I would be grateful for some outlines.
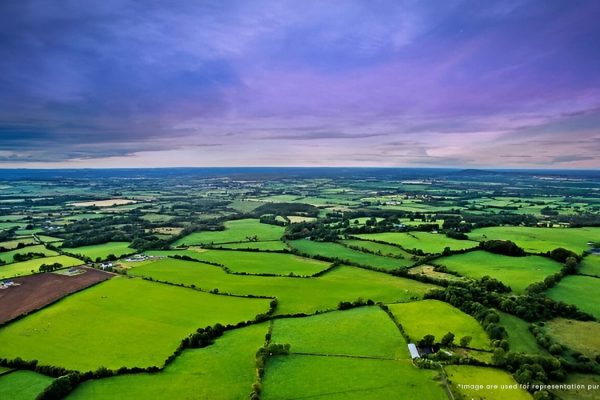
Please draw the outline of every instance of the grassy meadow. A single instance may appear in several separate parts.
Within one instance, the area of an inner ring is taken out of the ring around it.
[[[284,227],[260,223],[258,219],[242,219],[224,222],[225,230],[221,231],[207,231],[195,232],[180,239],[173,243],[174,246],[230,243],[239,242],[262,241],[268,241],[280,239],[284,231]]]
[[[7,374],[0,376],[0,399],[15,400],[32,400],[36,399],[37,395],[45,389],[54,379],[31,371],[23,370],[18,370]]]
[[[62,248],[63,251],[73,254],[81,255],[89,258],[95,261],[96,259],[104,260],[111,254],[118,258],[124,255],[128,255],[136,252],[136,250],[129,247],[130,243],[128,242],[110,242],[102,244],[85,246],[73,248]]]
[[[15,263],[0,266],[0,279],[9,278],[20,276],[30,275],[39,271],[39,267],[43,264],[51,264],[58,263],[65,267],[69,267],[81,265],[84,263],[83,261],[72,257],[61,255],[49,257],[39,258],[26,261]]]
[[[262,323],[227,332],[209,347],[198,349],[188,349],[163,371],[153,374],[147,373],[114,377],[86,382],[80,386],[69,396],[67,400],[93,399],[97,400],[166,398],[181,399],[212,399],[219,400],[247,398],[255,377],[254,367],[256,350],[262,346],[268,325]]]
[[[444,257],[431,261],[435,264],[445,266],[450,270],[470,278],[479,279],[486,275],[496,278],[512,288],[513,292],[519,293],[523,293],[526,287],[533,283],[543,281],[545,277],[553,274],[559,272],[562,267],[561,264],[545,257],[537,256],[513,257],[491,253],[481,250]]]
[[[25,359],[38,359],[40,364],[57,365],[81,371],[94,370],[101,366],[116,369],[123,366],[134,367],[160,366],[179,344],[182,339],[199,328],[218,323],[226,324],[249,320],[268,309],[269,299],[248,299],[213,295],[189,289],[123,277],[117,277],[70,296],[25,318],[0,328],[0,357],[13,358],[19,356]]]
[[[507,372],[499,369],[493,368],[469,366],[445,366],[444,368],[453,391],[469,399],[476,400],[531,400],[532,396],[525,390],[520,388],[514,388],[516,382],[512,376]],[[458,386],[461,385],[474,385],[476,388],[462,388]],[[488,388],[487,385],[498,385],[499,389]]]
[[[414,250],[421,250],[425,253],[432,254],[436,254],[441,253],[447,246],[452,250],[461,250],[476,247],[478,243],[468,240],[458,240],[450,238],[442,234],[438,234],[423,232],[386,232],[384,233],[360,234],[354,236],[364,240],[371,240],[380,241],[397,245],[409,251]]]
[[[319,310],[328,310],[335,309],[340,301],[353,301],[360,297],[385,302],[397,302],[421,298],[423,294],[435,286],[407,279],[399,278],[385,274],[354,267],[342,266],[333,269],[321,276],[312,278],[245,276],[227,274],[219,267],[193,262],[170,259],[163,259],[139,264],[128,270],[129,275],[144,276],[175,283],[192,284],[208,291],[217,288],[220,292],[244,295],[251,294],[276,297],[280,302],[275,314],[313,313]],[[150,252],[150,254],[167,254],[170,252]]]
[[[490,341],[486,333],[481,326],[473,317],[446,303],[436,300],[424,300],[412,302],[388,305],[391,311],[413,342],[420,340],[426,335],[431,334],[439,341],[446,333],[451,332],[455,334],[455,341],[457,345],[461,337],[466,336],[472,336],[470,347],[482,349],[490,349]]]
[[[574,305],[583,311],[593,315],[597,318],[600,318],[600,278],[572,275],[565,277],[553,287],[546,291],[546,295],[552,299]]]
[[[330,312],[305,318],[293,318],[276,320],[273,327],[272,338],[272,343],[291,343],[291,353],[313,353],[327,355],[339,355],[377,357],[395,359],[408,359],[409,356],[406,343],[395,324],[383,310],[376,306]]]

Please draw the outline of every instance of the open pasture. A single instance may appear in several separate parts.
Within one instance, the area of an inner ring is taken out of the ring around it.
[[[0,399],[21,400],[33,400],[48,386],[52,383],[53,378],[48,377],[31,371],[23,370],[17,370],[4,375],[0,376]]]
[[[123,205],[132,204],[137,202],[130,199],[112,198],[114,199],[96,200],[80,202],[71,203],[72,206],[77,207],[88,207],[92,206],[99,207],[107,207]]]
[[[229,243],[240,242],[261,241],[278,240],[283,235],[284,227],[260,223],[258,219],[243,219],[224,222],[225,230],[219,231],[207,231],[195,232],[180,239],[173,244],[174,246]]]
[[[88,399],[103,400],[124,399],[150,399],[158,397],[176,399],[212,399],[219,400],[247,398],[254,380],[255,352],[263,343],[267,328],[267,324],[259,324],[227,332],[208,347],[199,349],[188,349],[163,371],[155,374],[147,374],[125,375],[87,382],[78,387],[67,399],[71,400]]]
[[[58,263],[62,265],[62,267],[70,267],[84,264],[83,261],[72,257],[61,255],[49,257],[39,258],[26,261],[15,263],[0,266],[0,279],[9,278],[20,276],[30,275],[39,272],[39,267],[43,264],[51,264]]]
[[[450,270],[470,278],[479,279],[486,275],[499,280],[512,288],[513,292],[519,293],[523,293],[526,287],[533,283],[542,281],[548,276],[560,271],[562,264],[545,257],[537,256],[513,257],[491,253],[481,250],[444,257],[432,261],[433,264],[446,266]]]
[[[600,318],[600,278],[572,275],[565,277],[553,287],[546,291],[546,295],[552,299],[574,305],[583,311],[593,315],[597,318]]]
[[[269,240],[271,241],[249,242],[229,243],[216,245],[216,247],[227,249],[257,250],[275,251],[282,250],[286,250],[290,248],[282,241],[278,240]]]
[[[458,309],[446,303],[436,300],[425,300],[398,304],[390,304],[389,307],[391,311],[412,341],[415,342],[421,339],[426,335],[430,334],[435,336],[438,342],[446,333],[451,332],[455,334],[455,341],[457,344],[462,336],[471,336],[472,340],[470,344],[471,348],[490,349],[490,341],[486,333],[481,326],[474,318]]]
[[[321,242],[302,239],[289,242],[290,246],[302,253],[313,256],[324,256],[333,259],[338,259],[343,261],[372,267],[380,269],[393,270],[401,268],[410,265],[415,262],[412,257],[403,259],[387,257],[363,252],[355,250],[338,243],[332,242]]]
[[[336,311],[303,318],[297,318],[279,319],[275,321],[272,334],[272,343],[291,343],[291,353],[313,353],[323,355],[337,355],[378,357],[392,359],[409,359],[407,345],[395,324],[383,310],[376,306],[358,308],[342,311]]]
[[[348,247],[361,249],[361,251],[365,251],[375,253],[379,255],[409,259],[413,256],[405,251],[399,247],[387,244],[379,243],[366,240],[350,239],[346,239],[339,242]]]
[[[386,232],[384,233],[360,234],[353,236],[366,240],[372,240],[385,242],[402,246],[406,250],[410,251],[415,249],[424,251],[424,253],[433,254],[441,253],[447,246],[452,250],[461,250],[475,247],[479,244],[475,242],[467,240],[458,240],[450,238],[442,234],[429,233],[425,232]]]
[[[195,258],[199,260],[222,264],[230,270],[234,272],[242,272],[250,274],[265,274],[286,275],[293,274],[299,276],[310,276],[322,271],[330,267],[330,263],[297,256],[290,254],[263,252],[230,251],[226,250],[205,250],[198,253]]]
[[[568,249],[579,254],[589,249],[588,242],[600,238],[600,227],[570,228],[548,228],[534,227],[512,226],[504,226],[502,227],[491,227],[476,229],[468,234],[470,239],[479,241],[488,240],[511,240],[528,252],[537,253],[550,251],[560,247]]]
[[[128,270],[128,275],[146,276],[175,283],[193,284],[205,290],[219,289],[220,292],[245,295],[250,294],[278,297],[279,303],[276,314],[314,313],[318,310],[328,310],[335,309],[340,301],[353,301],[360,297],[376,301],[389,302],[406,301],[415,298],[421,298],[423,294],[435,286],[354,267],[342,266],[335,268],[321,276],[313,278],[267,277],[255,276],[244,276],[227,274],[219,267],[193,262],[171,259],[144,262]],[[176,252],[155,251],[147,253],[156,255],[177,254]]]
[[[130,242],[108,242],[108,243],[70,248],[62,248],[63,251],[73,254],[80,255],[84,257],[88,257],[94,261],[98,259],[105,260],[109,255],[113,255],[118,258],[124,255],[128,255],[136,252],[136,250],[129,247]]]
[[[581,261],[578,272],[581,274],[590,275],[600,277],[600,255],[588,255]]]
[[[36,243],[35,239],[31,236],[27,236],[25,237],[21,237],[16,239],[0,242],[0,248],[3,248],[8,250],[17,248],[20,244],[24,245],[28,245]]]
[[[410,361],[401,361],[323,356],[289,355],[291,356],[277,356],[269,358],[263,383],[263,392],[260,398],[265,400],[296,399],[359,400],[399,399],[446,400],[446,394],[436,379],[437,371],[417,369]]]
[[[0,329],[0,357],[13,358],[19,356],[25,359],[37,359],[42,364],[56,365],[81,371],[94,370],[101,366],[116,369],[123,366],[134,367],[161,366],[164,361],[175,349],[183,338],[197,329],[218,323],[226,324],[249,320],[268,309],[269,299],[252,299],[213,295],[185,288],[122,277],[115,278],[68,297],[25,318],[16,321]]]
[[[509,388],[517,383],[509,373],[500,369],[484,367],[466,366],[458,366],[450,365],[444,367],[449,381],[454,392],[466,398],[474,400],[503,400],[507,399],[516,400],[531,400],[532,396],[525,390],[520,388]],[[488,388],[487,385],[498,385],[499,389]],[[466,387],[459,387],[459,385],[473,385],[472,388]]]
[[[535,354],[541,354],[545,355],[547,354],[546,350],[539,346],[534,336],[529,330],[530,323],[510,314],[499,311],[497,311],[500,316],[500,325],[504,327],[508,334],[508,339],[510,351],[515,352],[519,352]]]
[[[10,251],[4,252],[0,252],[0,260],[6,263],[14,263],[14,255],[23,255],[29,253],[37,253],[44,254],[44,256],[55,256],[59,254],[54,251],[48,249],[42,245],[35,245],[33,246],[27,246],[20,249],[15,249]]]
[[[570,373],[565,382],[560,382],[569,385],[573,385],[571,389],[558,389],[552,390],[550,392],[562,400],[597,400],[600,396],[600,376],[590,374]]]
[[[592,358],[600,355],[600,323],[592,321],[580,321],[561,318],[556,318],[545,323],[545,328],[547,333],[560,344],[565,345],[573,350],[578,351]]]

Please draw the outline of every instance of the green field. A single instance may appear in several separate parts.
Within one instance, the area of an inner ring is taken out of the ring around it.
[[[14,263],[0,266],[0,279],[9,278],[19,276],[29,275],[33,273],[37,273],[39,271],[39,267],[43,264],[61,263],[63,267],[70,267],[84,264],[81,260],[71,257],[61,255],[52,257],[39,258],[17,263]]]
[[[504,327],[508,333],[508,340],[511,352],[517,352],[541,354],[546,354],[546,351],[538,345],[532,333],[528,330],[529,323],[517,317],[510,314],[497,311],[500,316],[500,325]]]
[[[398,232],[387,232],[385,233],[377,233],[353,235],[361,239],[380,241],[402,246],[406,250],[421,250],[426,253],[433,254],[441,253],[447,246],[452,250],[461,250],[476,247],[477,243],[467,240],[458,240],[450,238],[442,234],[437,234],[422,232],[410,232],[406,233]]]
[[[0,243],[0,248],[11,249],[16,249],[20,242],[26,245],[36,243],[36,242],[32,236],[27,236],[29,237],[24,237],[12,240],[1,242]]]
[[[184,399],[243,399],[248,398],[254,378],[255,351],[262,346],[267,328],[266,324],[259,324],[227,332],[207,348],[187,350],[163,371],[155,374],[146,374],[126,375],[87,382],[79,386],[68,398],[69,400],[88,399],[104,400],[123,399],[146,399],[161,398]]]
[[[555,394],[560,400],[597,400],[600,396],[600,376],[596,375],[592,375],[575,373],[570,373],[567,378],[566,381],[561,383],[568,385],[581,385],[584,387],[580,389],[561,389],[551,390],[551,393]]]
[[[344,261],[386,270],[394,270],[411,264],[415,262],[409,258],[401,259],[381,256],[354,250],[338,243],[330,242],[321,242],[301,239],[289,242],[290,246],[304,254],[315,256],[320,255],[332,258],[336,258]]]
[[[227,274],[221,268],[200,263],[169,259],[164,259],[137,264],[127,272],[131,275],[147,276],[162,280],[189,285],[194,284],[198,287],[208,290],[217,288],[222,292],[237,294],[252,294],[278,297],[279,303],[276,314],[313,313],[319,310],[335,309],[340,301],[352,301],[360,297],[376,301],[391,302],[406,301],[412,298],[421,298],[424,293],[435,286],[354,267],[340,266],[316,278],[301,278],[246,276]],[[149,254],[167,254],[170,252],[149,252]]]
[[[439,383],[435,381],[436,371],[418,369],[408,361],[397,361],[340,357],[330,357],[295,355],[277,356],[269,358],[263,383],[263,393],[260,398],[264,400],[297,399],[355,400],[402,400],[409,399],[432,400],[447,400],[446,394]]]
[[[365,249],[368,251],[376,253],[379,255],[395,257],[400,257],[409,259],[413,256],[402,249],[396,246],[385,244],[364,240],[350,239],[342,240],[341,243],[347,246],[360,248],[361,250]]]
[[[22,370],[18,370],[5,375],[0,376],[0,399],[21,400],[34,400],[54,379],[31,371]]]
[[[597,240],[600,236],[600,228],[596,227],[574,228],[549,228],[504,226],[505,227],[491,227],[476,229],[469,233],[469,238],[480,241],[485,240],[511,240],[521,247],[526,251],[535,253],[551,251],[556,248],[563,247],[579,254],[590,248],[587,244],[590,240]]]
[[[386,313],[376,306],[364,307],[343,311],[336,311],[304,318],[293,318],[276,320],[273,328],[272,343],[291,343],[291,353],[312,353],[330,355],[364,356],[397,359],[408,359],[409,356],[406,343],[396,326]]]
[[[591,275],[598,277],[600,277],[600,256],[596,255],[588,255],[581,261],[578,272],[582,274]]]
[[[466,366],[444,366],[449,381],[452,385],[452,390],[464,396],[468,399],[477,400],[532,400],[531,396],[526,390],[519,388],[507,388],[517,383],[514,379],[508,372],[499,369],[482,367]],[[474,385],[474,388],[460,388],[461,383],[463,385]],[[487,388],[486,385],[498,385],[498,389]],[[503,384],[506,387],[502,388]]]
[[[269,299],[249,299],[212,295],[189,289],[135,279],[117,277],[68,297],[25,318],[12,323],[0,329],[0,357],[13,358],[19,356],[25,359],[37,359],[41,364],[56,365],[78,370],[93,370],[101,366],[114,369],[124,366],[160,366],[175,349],[181,340],[196,329],[217,323],[225,324],[248,320],[268,309]]]
[[[526,287],[533,283],[542,281],[548,276],[560,271],[562,265],[557,262],[545,257],[537,256],[513,257],[496,254],[478,250],[466,253],[435,259],[432,263],[445,266],[450,270],[470,278],[479,279],[486,275],[497,279],[511,287],[514,292],[519,293],[523,293]]]
[[[547,333],[559,343],[567,346],[573,350],[578,351],[592,358],[600,355],[600,323],[591,321],[579,321],[561,318],[557,318],[550,321],[546,322],[545,326]]]
[[[85,257],[88,257],[94,261],[98,259],[104,260],[111,254],[118,257],[135,253],[135,249],[129,247],[130,242],[110,242],[102,244],[85,246],[73,248],[62,248],[63,251],[73,254],[81,255]]]
[[[29,246],[22,248],[0,253],[0,260],[8,263],[12,263],[14,255],[18,254],[37,253],[42,253],[46,256],[55,256],[59,254],[54,251],[49,250],[43,245],[35,245],[33,246]]]
[[[262,250],[272,250],[276,251],[289,249],[287,245],[283,241],[277,240],[270,240],[272,241],[250,242],[232,243],[224,244],[220,244],[216,246],[226,249],[239,249]]]
[[[573,275],[571,276],[566,276],[555,286],[551,288],[546,292],[547,296],[555,300],[560,301],[577,306],[581,310],[591,314],[600,319],[600,278]]]
[[[228,221],[224,224],[226,229],[222,231],[206,231],[196,232],[186,236],[176,241],[173,246],[189,245],[212,244],[253,241],[251,238],[257,238],[254,241],[263,241],[276,240],[280,239],[284,231],[284,227],[260,223],[258,219],[242,219],[240,220]]]
[[[481,326],[474,318],[454,307],[446,303],[436,300],[424,300],[422,301],[388,305],[391,311],[413,342],[418,341],[426,335],[433,334],[438,342],[447,332],[451,332],[455,334],[455,342],[457,345],[461,337],[466,336],[472,336],[470,347],[482,349],[490,349],[490,341],[486,333]]]
[[[285,275],[294,274],[298,276],[311,276],[330,267],[330,263],[297,256],[289,254],[261,252],[228,251],[226,250],[199,250],[195,258],[199,260],[222,264],[234,272],[242,272],[250,274],[258,274],[262,273],[280,275]]]

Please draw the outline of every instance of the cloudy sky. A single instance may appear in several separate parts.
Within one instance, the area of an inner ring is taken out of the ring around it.
[[[0,167],[257,166],[430,166],[554,168],[600,168],[600,2],[595,0],[419,1],[388,0],[204,1],[102,0],[5,0],[0,2]]]

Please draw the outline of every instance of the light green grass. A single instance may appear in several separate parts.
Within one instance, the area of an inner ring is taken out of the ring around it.
[[[258,219],[243,219],[225,222],[225,230],[212,232],[206,231],[192,233],[178,240],[173,244],[174,246],[187,245],[213,244],[250,241],[250,238],[256,237],[258,241],[278,240],[283,235],[284,227],[260,223]]]
[[[500,316],[500,325],[506,329],[508,333],[508,340],[511,352],[519,352],[535,354],[542,354],[546,355],[546,351],[538,345],[536,339],[529,330],[529,323],[517,317],[510,314],[497,311]]]
[[[263,204],[262,202],[254,201],[239,200],[235,200],[229,204],[227,206],[239,212],[244,213],[249,213]]]
[[[592,321],[579,321],[561,318],[557,318],[545,323],[545,328],[548,334],[560,344],[565,345],[573,350],[578,351],[592,358],[600,355],[600,323]]]
[[[290,356],[278,356],[269,358],[263,383],[263,393],[260,398],[264,400],[297,399],[352,400],[402,400],[409,399],[432,400],[447,400],[444,389],[434,379],[437,375],[437,371],[417,369],[408,361],[395,361],[352,358],[292,355]]]
[[[476,247],[478,243],[467,240],[458,240],[450,238],[442,234],[436,234],[424,232],[387,232],[385,233],[359,234],[353,236],[366,240],[372,240],[381,241],[402,246],[405,250],[411,250],[416,249],[421,250],[426,253],[433,254],[441,253],[447,246],[452,250],[461,250]]]
[[[227,249],[240,249],[263,250],[284,250],[289,248],[284,242],[277,240],[271,240],[273,241],[249,242],[234,243],[224,244],[220,244],[216,246],[221,247]]]
[[[440,341],[446,333],[451,332],[455,334],[455,343],[458,344],[461,337],[466,336],[473,337],[469,347],[484,349],[490,349],[489,338],[479,323],[472,317],[458,309],[446,303],[436,300],[425,300],[421,301],[400,304],[390,304],[389,307],[391,311],[413,342],[420,340],[426,335],[430,334],[435,336],[436,341]]]
[[[46,249],[46,247],[42,245],[36,245],[34,246],[29,246],[18,249],[13,250],[6,252],[0,252],[0,260],[1,260],[7,263],[12,263],[14,255],[18,254],[37,253],[42,253],[46,256],[55,256],[59,254],[51,250]]]
[[[122,366],[138,367],[160,366],[175,349],[183,338],[198,328],[217,323],[225,324],[248,320],[268,309],[269,299],[248,299],[213,295],[189,289],[135,279],[117,277],[68,297],[53,305],[0,329],[0,357],[13,358],[19,356],[25,359],[38,359],[40,364],[57,365],[82,371],[95,369],[99,367],[118,368]]]
[[[97,257],[104,261],[111,254],[117,257],[120,257],[124,255],[135,253],[135,249],[128,247],[130,243],[128,242],[110,242],[102,244],[85,246],[73,248],[62,248],[63,251],[74,254],[82,255],[96,261]]]
[[[560,301],[577,306],[581,310],[591,314],[600,319],[600,278],[572,275],[566,276],[557,284],[546,292],[547,296],[555,300]]]
[[[255,352],[263,343],[267,328],[266,324],[259,324],[227,332],[207,348],[186,350],[162,372],[154,374],[145,374],[127,375],[86,382],[79,386],[68,398],[69,400],[90,399],[100,400],[169,398],[176,399],[210,399],[219,400],[247,398],[254,379]]]
[[[581,262],[579,268],[579,273],[584,274],[600,277],[600,255],[587,255]]]
[[[335,309],[340,301],[355,300],[359,297],[376,301],[391,302],[404,301],[414,298],[421,298],[424,293],[436,286],[358,268],[343,266],[336,268],[319,277],[313,278],[266,277],[256,276],[245,276],[226,274],[221,268],[204,264],[170,259],[165,259],[151,262],[141,263],[128,271],[129,274],[147,276],[176,283],[193,284],[200,288],[210,290],[217,288],[222,292],[245,295],[250,294],[274,296],[280,299],[276,314],[313,313],[318,310]],[[149,254],[169,255],[169,252],[149,252]]]
[[[390,256],[401,257],[409,259],[413,256],[402,249],[398,247],[391,245],[379,243],[364,240],[350,239],[342,240],[341,243],[347,246],[360,248],[361,250],[363,249],[385,256]]]
[[[173,219],[173,215],[169,215],[154,213],[149,213],[142,216],[141,215],[141,219],[153,223],[165,223]]]
[[[512,288],[515,293],[523,293],[526,287],[533,283],[542,281],[548,276],[560,271],[562,264],[547,258],[539,256],[511,257],[478,250],[470,252],[437,259],[433,261],[434,264],[446,266],[450,270],[470,278],[479,279],[487,275],[499,280]]]
[[[551,390],[550,392],[556,395],[560,400],[597,400],[600,396],[600,376],[588,374],[570,373],[567,377],[566,381],[560,383],[563,384],[576,386],[581,385],[584,387],[580,389],[575,388],[571,389],[563,389]]]
[[[30,275],[39,271],[39,267],[43,264],[49,264],[60,263],[64,267],[70,267],[84,264],[81,260],[71,257],[61,255],[52,257],[39,258],[22,262],[9,264],[0,266],[0,279],[15,277],[19,276]]]
[[[199,260],[223,264],[229,269],[234,272],[243,272],[251,274],[258,274],[263,273],[281,275],[288,275],[292,273],[299,276],[311,276],[330,267],[330,263],[297,256],[290,254],[263,252],[252,252],[219,250],[205,250],[199,252],[195,258]]]
[[[398,269],[416,262],[409,258],[401,259],[381,256],[351,249],[341,244],[332,242],[321,242],[302,239],[289,242],[290,246],[305,254],[316,256],[320,255],[334,259],[335,258],[348,262],[369,266],[380,269],[391,270]]]
[[[0,243],[0,247],[2,247],[8,249],[14,249],[18,247],[19,243],[22,243],[26,245],[36,243],[32,236],[28,236],[30,237],[25,237],[7,241],[1,242]]]
[[[408,359],[409,356],[406,343],[396,326],[386,313],[377,306],[359,308],[343,311],[337,311],[304,318],[279,319],[275,321],[272,336],[272,343],[291,343],[291,353],[314,353],[332,355],[364,356],[401,359]]]
[[[12,372],[6,375],[0,376],[0,399],[21,400],[34,400],[54,379],[31,371],[20,370]]]
[[[600,228],[596,227],[574,228],[548,228],[504,226],[506,227],[491,227],[476,229],[469,233],[469,238],[480,241],[483,240],[511,240],[528,252],[546,252],[561,247],[571,250],[579,254],[590,248],[587,244],[590,241],[595,241],[600,240]]]
[[[475,400],[532,400],[531,396],[526,390],[519,388],[513,389],[508,387],[517,383],[514,379],[508,372],[499,369],[482,367],[468,366],[449,366],[444,367],[449,380],[452,384],[453,391],[461,394],[468,399]],[[475,385],[484,388],[472,389],[458,387],[461,385]],[[491,388],[487,388],[487,385],[498,385],[497,389]],[[505,388],[501,388],[504,384]]]

